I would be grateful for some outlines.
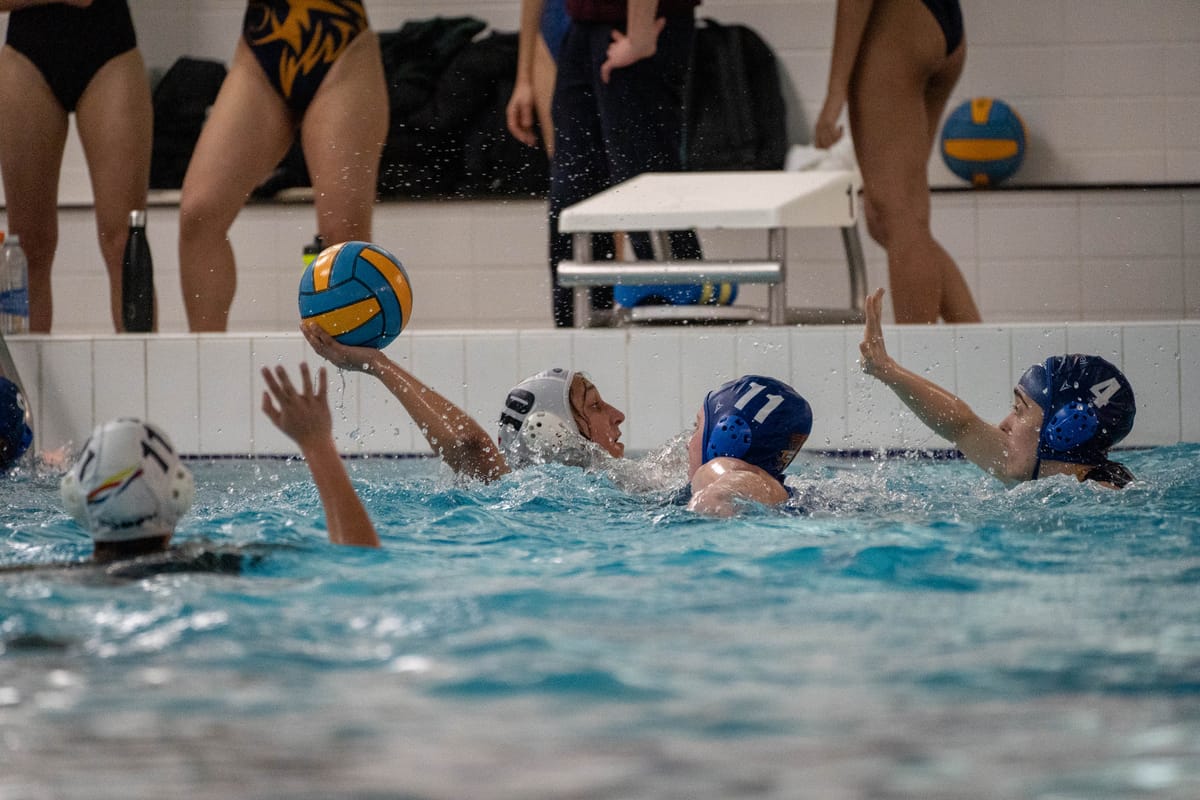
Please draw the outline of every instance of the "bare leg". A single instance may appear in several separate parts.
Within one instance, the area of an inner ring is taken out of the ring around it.
[[[963,47],[947,58],[944,38],[934,19],[918,0],[887,0],[876,4],[866,30],[851,85],[849,111],[856,152],[864,181],[865,208],[869,232],[888,252],[889,277],[897,323],[933,323],[941,316],[951,322],[979,321],[979,315],[955,262],[931,235],[927,163],[941,110],[960,72],[965,54]]]
[[[136,49],[111,59],[95,75],[81,98],[76,111],[77,124],[92,182],[100,249],[108,272],[112,316],[115,331],[123,330],[121,307],[122,265],[130,211],[146,208],[153,126],[152,104],[143,59]]]
[[[377,36],[370,31],[359,34],[335,63],[318,90],[302,121],[301,134],[305,157],[312,181],[319,234],[330,244],[353,240],[370,241],[373,207],[376,197],[378,166],[388,126],[388,106],[385,81]]]
[[[3,174],[9,231],[19,234],[29,262],[30,331],[48,333],[52,322],[51,269],[57,244],[58,230],[57,194],[62,160],[68,128],[68,115],[53,95],[41,74],[27,58],[9,47],[0,48],[0,105],[5,111],[0,116],[0,170]]]
[[[233,62],[198,141],[183,184],[180,205],[180,232],[179,251],[182,287],[190,331],[225,331],[236,287],[235,257],[226,235],[253,190],[280,161],[293,141],[294,127],[289,110],[267,80],[245,42],[239,41]]]

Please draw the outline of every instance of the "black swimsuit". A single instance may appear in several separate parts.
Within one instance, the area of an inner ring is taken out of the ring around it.
[[[9,46],[29,59],[41,73],[58,101],[67,112],[73,112],[92,78],[111,59],[135,48],[137,44],[133,23],[126,0],[97,0],[88,8],[79,8],[57,3],[15,10],[10,13],[6,41]]]
[[[964,29],[962,13],[958,0],[921,0],[934,16],[944,35],[946,42],[946,55],[950,55],[959,47],[964,37]]]

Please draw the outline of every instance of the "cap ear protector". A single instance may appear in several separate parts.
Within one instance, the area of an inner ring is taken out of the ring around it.
[[[1095,407],[1090,403],[1072,401],[1058,410],[1050,419],[1043,424],[1040,439],[1049,449],[1056,451],[1066,451],[1091,440],[1099,427],[1099,420]]]
[[[706,461],[719,457],[729,457],[741,459],[750,448],[753,438],[751,428],[744,418],[735,414],[726,414],[717,419],[710,432],[704,453]]]
[[[133,419],[123,418],[99,425],[85,444],[76,462],[60,481],[60,492],[65,509],[98,542],[117,542],[172,534],[177,521],[190,507],[194,498],[194,480],[192,474],[179,460],[168,438],[155,426]]]

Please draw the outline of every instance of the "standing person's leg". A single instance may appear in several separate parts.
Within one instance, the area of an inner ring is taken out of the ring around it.
[[[353,240],[370,241],[380,159],[388,127],[388,98],[378,38],[372,31],[364,31],[355,37],[324,78],[301,123],[301,140],[312,183],[319,234],[330,244]]]
[[[927,86],[925,95],[926,117],[929,132],[930,152],[937,139],[945,107],[964,67],[966,55],[966,39],[948,56],[943,66],[933,77]],[[959,268],[947,253],[941,264],[943,269],[942,282],[942,296],[939,310],[942,318],[948,322],[980,322],[981,317],[970,290]]]
[[[554,325],[568,328],[575,324],[572,289],[557,286],[558,262],[572,258],[572,236],[558,232],[558,220],[562,210],[606,188],[605,143],[601,132],[599,114],[592,85],[592,64],[591,51],[601,42],[607,42],[612,26],[592,24],[572,24],[565,38],[559,60],[552,106],[555,131],[554,157],[551,164],[549,204],[549,253],[552,289],[552,309]],[[599,240],[593,238],[593,259],[611,258],[612,240],[610,236]]]
[[[252,192],[285,155],[294,138],[294,123],[281,97],[269,83],[244,41],[239,40],[233,62],[201,133],[187,171],[181,192],[179,254],[183,295],[190,331],[225,331],[236,287],[235,257],[226,234]]]
[[[966,288],[954,260],[933,238],[930,226],[930,199],[927,172],[932,143],[926,100],[927,86],[946,67],[945,38],[935,20],[919,0],[892,0],[875,5],[862,41],[850,91],[849,114],[857,158],[863,177],[867,224],[872,237],[886,249],[895,318],[899,323],[934,323],[945,309],[948,322],[971,322],[980,319],[973,303],[951,307],[946,303],[948,284]]]
[[[121,307],[122,265],[130,211],[146,208],[153,132],[153,113],[149,86],[144,63],[139,51],[135,49],[114,57],[97,72],[81,97],[76,110],[77,125],[92,184],[100,249],[108,273],[111,311],[115,331],[123,330]]]
[[[5,193],[8,231],[19,234],[28,260],[30,317],[30,332],[49,332],[52,318],[51,271],[58,238],[57,196],[62,159],[68,130],[68,116],[33,63],[7,45],[0,49],[0,158]]]
[[[670,17],[659,36],[655,55],[613,72],[606,85],[598,79],[599,64],[606,58],[606,48],[594,53],[596,77],[593,87],[598,99],[601,123],[607,156],[608,184],[613,185],[645,172],[675,172],[681,170],[684,132],[684,98],[694,33],[694,20],[691,16]],[[702,256],[699,241],[695,231],[677,231],[670,234],[672,258],[697,259]],[[637,258],[654,258],[645,232],[629,235]]]

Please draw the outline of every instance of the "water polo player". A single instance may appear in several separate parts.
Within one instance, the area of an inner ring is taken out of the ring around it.
[[[691,495],[688,505],[690,509],[713,515],[728,516],[736,512],[736,503],[748,501],[765,505],[777,505],[787,501],[791,495],[784,483],[784,473],[809,436],[813,419],[810,404],[790,386],[776,379],[758,375],[747,375],[709,392],[697,417],[696,429],[688,443],[689,476]]]
[[[502,412],[499,436],[496,440],[471,416],[390,359],[379,349],[342,345],[313,322],[301,323],[301,330],[316,352],[338,368],[372,374],[398,399],[435,452],[458,474],[486,481],[495,480],[528,461],[549,460],[587,466],[595,456],[621,458],[625,446],[619,441],[624,414],[603,399],[594,385],[583,374],[561,369],[547,370],[522,382],[507,394]]]
[[[33,432],[29,425],[24,397],[18,386],[8,378],[0,377],[0,472],[6,471],[15,465],[22,455],[27,451],[33,440]]]
[[[1054,356],[1027,369],[1015,388],[1012,412],[997,427],[983,421],[964,401],[924,378],[901,367],[886,353],[880,321],[883,289],[867,298],[865,335],[860,347],[864,371],[885,383],[931,429],[954,444],[971,461],[1009,485],[1057,474],[1073,475],[1080,481],[1091,480],[1117,489],[1134,479],[1125,467],[1108,459],[1108,451],[1131,431],[1136,411],[1133,389],[1121,371],[1101,357],[1090,355]]]

